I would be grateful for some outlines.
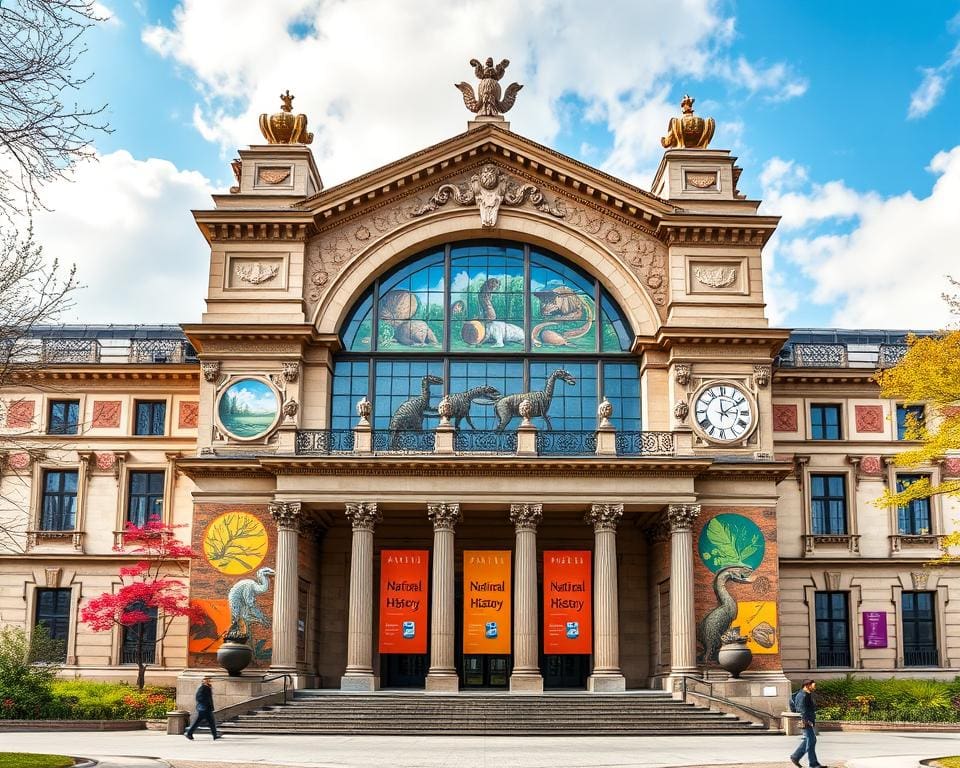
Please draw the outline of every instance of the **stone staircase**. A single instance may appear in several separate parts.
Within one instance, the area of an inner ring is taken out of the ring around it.
[[[672,699],[669,694],[657,691],[641,691],[619,694],[556,693],[541,695],[511,695],[504,693],[462,693],[458,695],[388,692],[359,695],[335,691],[299,690],[289,702],[235,717],[221,725],[223,733],[318,735],[556,735],[577,736],[610,735],[708,735],[769,733],[764,727],[724,714]]]

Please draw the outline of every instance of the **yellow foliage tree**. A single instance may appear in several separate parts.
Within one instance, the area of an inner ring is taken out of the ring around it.
[[[919,443],[895,455],[894,464],[899,467],[915,467],[960,453],[960,329],[925,337],[909,336],[908,350],[899,364],[877,374],[881,397],[921,403],[925,406],[924,417],[921,421],[912,414],[907,416],[904,438]],[[933,485],[926,477],[896,492],[886,490],[874,504],[885,508],[905,506],[912,501],[937,495],[960,498],[960,479],[947,479]],[[960,547],[960,532],[954,532],[944,537],[944,560],[957,559],[947,554],[947,547]]]

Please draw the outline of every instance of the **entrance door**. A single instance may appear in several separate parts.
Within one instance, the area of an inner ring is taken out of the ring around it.
[[[428,655],[396,654],[383,654],[381,658],[381,686],[385,688],[424,688],[426,675],[429,666]]]
[[[542,665],[545,688],[562,688],[585,689],[589,670],[590,655],[543,655],[542,660]]]
[[[462,683],[464,688],[472,689],[483,688],[506,688],[509,682],[510,666],[510,656],[474,655],[464,655],[462,666]]]

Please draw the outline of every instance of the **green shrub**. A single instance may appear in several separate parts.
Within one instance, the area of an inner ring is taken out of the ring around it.
[[[886,679],[860,678],[849,674],[842,678],[818,681],[816,694],[819,705],[818,718],[825,720],[858,720],[924,722],[960,722],[960,677],[951,682],[922,679]]]
[[[53,684],[53,694],[56,703],[60,705],[61,711],[66,710],[68,715],[57,715],[66,719],[88,720],[99,719],[116,719],[123,720],[164,718],[167,712],[175,708],[174,689],[148,686],[141,691],[130,685],[75,680],[71,681],[58,681]]]
[[[45,627],[37,626],[29,637],[24,629],[10,626],[0,628],[0,719],[31,719],[44,717],[52,702],[51,684],[59,671],[63,650],[62,643],[51,640]]]

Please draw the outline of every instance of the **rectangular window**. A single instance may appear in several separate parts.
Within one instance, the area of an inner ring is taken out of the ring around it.
[[[143,436],[159,436],[164,434],[165,428],[165,409],[166,403],[162,401],[137,401],[136,406],[135,434]]]
[[[161,471],[132,471],[130,475],[126,521],[142,527],[152,518],[162,516],[165,473]]]
[[[79,400],[54,400],[49,403],[48,434],[73,435],[78,433],[79,419]]]
[[[848,592],[815,592],[815,601],[817,667],[851,667],[851,660],[849,630]]]
[[[816,535],[847,535],[847,527],[846,475],[823,475],[815,474],[810,476],[811,498],[812,532]]]
[[[61,661],[66,661],[66,645],[69,633],[71,589],[36,589],[35,625],[43,625],[47,630],[51,638],[58,641],[62,644]]]
[[[810,408],[811,428],[811,435],[813,440],[841,440],[841,406],[836,404],[812,404]]]
[[[896,408],[897,428],[897,440],[904,440],[907,428],[908,417],[912,416],[917,425],[923,426],[925,417],[925,409],[923,405],[908,405],[898,404]]]
[[[124,627],[122,635],[121,655],[120,664],[134,664],[138,663],[137,652],[138,645],[142,643],[143,655],[142,660],[146,663],[151,664],[155,662],[155,658],[157,634],[157,608],[134,604],[130,609],[143,611],[150,617],[148,621]]]
[[[925,535],[931,533],[930,498],[914,499],[906,505],[898,508],[898,533],[902,535]],[[927,479],[924,475],[911,474],[897,475],[897,492],[902,491],[914,483],[922,479]]]
[[[904,666],[939,666],[939,661],[936,633],[934,600],[935,592],[911,592],[903,591],[902,596],[902,609]]]
[[[76,517],[76,505],[78,474],[76,470],[65,471],[53,470],[45,470],[43,478],[43,492],[41,502],[41,508],[40,531],[70,531],[75,529]]]

